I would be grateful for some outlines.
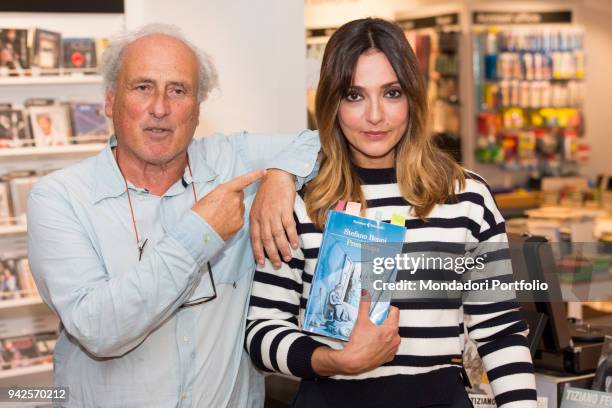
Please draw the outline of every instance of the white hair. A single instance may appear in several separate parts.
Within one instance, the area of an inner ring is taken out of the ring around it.
[[[179,28],[174,25],[155,23],[146,25],[137,30],[125,33],[112,38],[110,43],[104,52],[102,58],[102,65],[101,69],[105,87],[108,91],[116,89],[117,80],[122,61],[123,54],[126,47],[135,41],[143,37],[151,35],[165,35],[176,39],[182,42],[193,51],[198,63],[198,86],[197,97],[199,102],[203,102],[211,91],[218,86],[218,77],[216,69],[209,55],[203,52],[185,38]]]

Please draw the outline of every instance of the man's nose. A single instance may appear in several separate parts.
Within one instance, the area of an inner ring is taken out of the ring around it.
[[[169,101],[165,92],[156,92],[151,102],[149,111],[152,116],[159,119],[164,117],[168,115],[170,111]]]

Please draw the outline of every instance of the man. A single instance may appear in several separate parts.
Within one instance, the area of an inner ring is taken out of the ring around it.
[[[319,146],[316,134],[308,131],[295,138],[239,134],[231,137],[217,135],[201,140],[192,140],[199,119],[199,106],[217,79],[211,62],[170,28],[156,25],[113,42],[105,53],[106,115],[112,119],[116,135],[99,155],[45,177],[32,191],[28,206],[29,261],[42,298],[61,318],[61,331],[55,350],[54,373],[56,385],[70,388],[67,407],[232,407],[261,406],[263,399],[263,378],[252,369],[243,349],[245,318],[254,266],[252,251],[244,224],[244,212],[254,199],[254,183],[265,174],[264,167],[282,169],[301,177],[311,173]],[[292,179],[279,170],[269,170],[269,178]],[[288,207],[290,213],[295,187],[291,182]]]

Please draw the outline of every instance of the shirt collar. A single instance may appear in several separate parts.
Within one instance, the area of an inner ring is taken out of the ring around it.
[[[112,150],[118,144],[115,135],[112,135],[104,149],[96,156],[94,184],[94,193],[93,202],[94,204],[106,198],[110,198],[117,197],[123,194],[125,190],[125,183],[115,159]],[[186,166],[183,176],[184,182],[188,185],[193,182],[198,183],[207,182],[214,179],[218,176],[210,166],[206,163],[203,153],[196,142],[192,140],[188,148],[188,152],[190,164],[193,174],[193,179],[191,176],[188,168]]]

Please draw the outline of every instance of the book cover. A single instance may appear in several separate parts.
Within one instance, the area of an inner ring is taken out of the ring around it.
[[[71,133],[67,110],[65,106],[61,105],[54,105],[50,106],[31,106],[28,109],[33,136],[37,147],[48,147],[68,144],[68,138]]]
[[[17,70],[29,68],[29,55],[27,43],[28,37],[28,29],[0,28],[0,67],[4,67],[10,70]]]
[[[27,202],[28,196],[34,184],[38,181],[38,177],[17,177],[9,180],[10,195],[12,208],[12,214],[18,224],[25,224],[26,222]]]
[[[70,104],[70,111],[72,120],[73,142],[80,143],[106,141],[110,135],[110,128],[106,117],[104,113],[104,106],[100,103],[84,103],[74,102]]]
[[[330,211],[326,224],[305,312],[303,330],[313,333],[348,341],[356,320],[362,288],[367,289],[372,297],[370,312],[370,320],[376,324],[380,324],[386,319],[391,299],[391,292],[373,289],[373,280],[394,281],[397,270],[385,270],[382,274],[374,276],[372,264],[374,257],[392,257],[401,252],[406,231],[404,227],[368,219],[337,211]]]
[[[29,129],[27,125],[24,112],[20,109],[0,109],[0,148],[15,147],[23,147],[33,145],[33,140],[29,133]]]
[[[32,64],[40,68],[47,69],[56,69],[60,67],[61,43],[61,33],[39,29],[35,29],[33,33]]]
[[[2,341],[4,349],[10,359],[11,367],[13,368],[27,366],[33,364],[39,356],[35,341],[33,336],[27,335],[29,336],[23,336],[11,338],[7,338]]]
[[[95,68],[97,65],[96,46],[96,42],[94,38],[66,38],[62,40],[63,64],[63,68],[79,68],[83,69],[90,68]]]

